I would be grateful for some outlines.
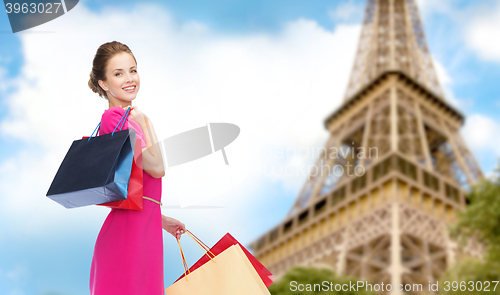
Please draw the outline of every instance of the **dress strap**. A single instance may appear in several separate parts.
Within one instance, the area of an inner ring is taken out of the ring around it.
[[[151,198],[144,196],[143,197],[143,198],[149,200],[158,204],[161,206],[163,206],[162,202],[160,202]]]

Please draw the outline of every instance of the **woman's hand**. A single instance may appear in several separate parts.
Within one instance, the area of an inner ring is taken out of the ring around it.
[[[178,239],[180,238],[182,234],[184,234],[186,230],[185,225],[181,222],[173,218],[162,215],[162,228],[171,234]]]
[[[130,107],[129,118],[130,118],[135,122],[139,124],[139,125],[143,130],[146,128],[146,124],[147,116],[138,109],[137,106],[132,106]],[[126,110],[129,107],[122,107],[121,105],[119,106]]]

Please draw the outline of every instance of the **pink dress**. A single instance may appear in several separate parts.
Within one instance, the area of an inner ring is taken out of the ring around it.
[[[147,199],[143,199],[143,211],[116,209],[111,209],[100,231],[96,241],[90,272],[90,295],[136,295],[140,294],[157,295],[164,295],[162,223],[160,205]],[[102,116],[99,135],[111,133],[126,110],[118,106],[107,109]],[[161,202],[162,183],[160,178],[155,178],[144,172],[143,195]],[[142,139],[142,147],[146,146],[145,137],[139,125],[128,117],[122,130],[130,128],[136,131],[136,136]]]

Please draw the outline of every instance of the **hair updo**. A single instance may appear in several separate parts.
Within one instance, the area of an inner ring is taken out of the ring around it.
[[[116,41],[106,43],[102,44],[98,49],[93,60],[93,64],[88,83],[89,88],[95,93],[98,93],[102,98],[108,99],[105,91],[101,87],[98,82],[100,80],[106,81],[106,67],[110,59],[117,54],[122,52],[126,52],[131,54],[137,65],[137,62],[132,52],[127,45],[121,43]]]

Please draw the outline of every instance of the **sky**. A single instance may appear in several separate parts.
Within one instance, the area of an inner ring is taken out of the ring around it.
[[[12,34],[6,13],[0,13],[0,225],[0,293],[10,295],[33,294],[41,295],[88,294],[89,271],[95,240],[109,209],[98,206],[66,209],[44,196],[72,140],[91,134],[109,104],[87,87],[93,57],[100,44],[115,40],[127,44],[135,55],[141,80],[141,89],[134,103],[153,121],[159,140],[213,122],[226,122],[238,125],[241,130],[239,137],[225,149],[229,164],[225,165],[221,152],[168,170],[163,178],[162,213],[178,219],[207,244],[214,244],[228,231],[245,246],[282,220],[292,205],[307,177],[306,170],[315,160],[314,152],[329,139],[322,121],[341,104],[354,59],[362,21],[364,1],[304,1],[294,0],[216,1],[82,1],[66,15],[26,31]],[[500,92],[498,86],[500,75],[500,4],[496,1],[419,0],[418,4],[428,44],[446,99],[467,117],[461,133],[485,174],[491,176],[500,156]],[[170,285],[183,271],[176,240],[164,231],[165,286]],[[192,264],[202,255],[201,250],[186,236],[181,239],[188,263]],[[196,206],[214,207],[199,210]]]

